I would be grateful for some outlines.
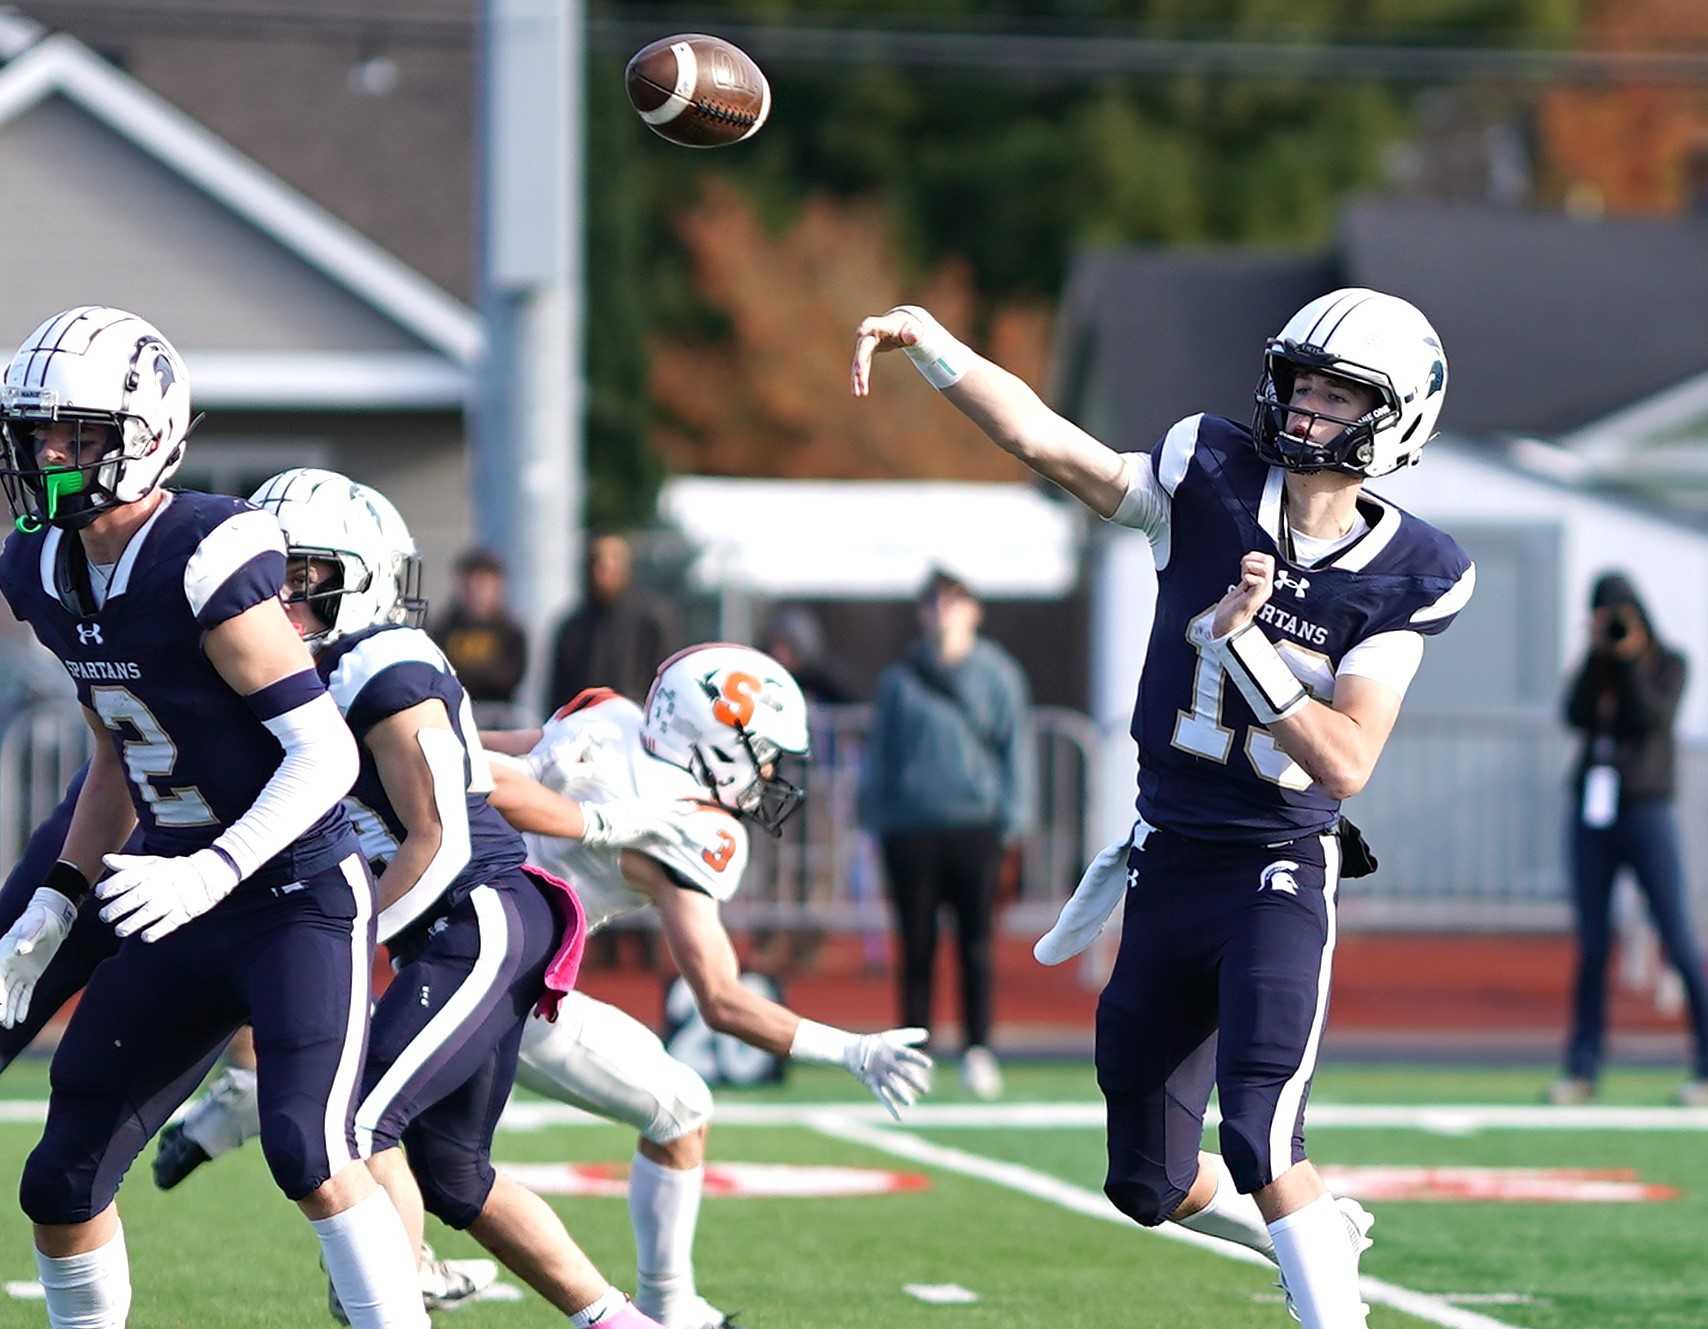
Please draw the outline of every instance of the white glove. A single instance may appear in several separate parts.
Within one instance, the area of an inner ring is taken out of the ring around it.
[[[25,1020],[34,988],[71,930],[76,914],[76,907],[60,892],[48,887],[38,887],[19,918],[0,939],[0,1027],[15,1028]]]
[[[804,1019],[798,1025],[791,1048],[791,1057],[828,1064],[841,1064],[874,1094],[895,1120],[900,1121],[903,1108],[912,1106],[920,1095],[929,1092],[932,1059],[916,1048],[927,1040],[928,1030],[916,1027],[888,1030],[877,1034],[859,1035]]]
[[[99,913],[102,920],[115,924],[114,931],[121,939],[141,930],[143,942],[155,942],[211,909],[240,883],[237,870],[217,851],[209,847],[183,857],[107,854],[103,861],[113,874],[95,886],[95,895],[106,903]]]
[[[676,801],[665,803],[631,799],[622,799],[595,803],[584,801],[581,805],[585,826],[580,842],[590,847],[632,848],[649,843],[662,843],[694,851],[701,847],[684,826],[684,814],[694,810],[695,804]]]
[[[1086,869],[1073,894],[1061,909],[1057,922],[1034,946],[1034,956],[1043,965],[1061,964],[1087,948],[1100,934],[1120,900],[1128,883],[1127,862],[1135,831],[1130,831],[1128,837],[1103,849]]]

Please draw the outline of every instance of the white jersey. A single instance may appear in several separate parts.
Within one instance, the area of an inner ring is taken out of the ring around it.
[[[683,808],[681,824],[693,846],[657,844],[638,851],[657,860],[679,877],[721,903],[733,896],[749,858],[747,828],[732,814],[706,801],[707,789],[687,771],[648,754],[641,739],[643,712],[634,702],[602,689],[586,692],[560,710],[545,727],[538,743],[524,758],[531,774],[552,790],[584,804],[639,798],[661,803],[692,801],[696,806]],[[586,847],[580,841],[527,834],[528,860],[572,882],[585,908],[589,930],[651,904],[650,898],[627,885],[620,868],[621,849]]]

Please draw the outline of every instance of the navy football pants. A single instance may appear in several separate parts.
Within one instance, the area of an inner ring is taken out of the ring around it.
[[[493,1184],[491,1140],[513,1084],[523,1026],[543,991],[545,969],[557,950],[561,925],[544,893],[518,868],[474,889],[431,926],[419,947],[401,946],[405,959],[375,1011],[356,1122],[358,1142],[365,1156],[402,1143],[428,1211],[453,1228],[466,1229],[479,1216]]]
[[[285,887],[245,884],[212,910],[155,943],[132,936],[93,973],[53,1060],[48,1118],[41,1141],[26,1163],[19,1193],[24,1211],[36,1223],[63,1224],[85,1221],[108,1207],[130,1163],[205,1075],[239,1025],[250,1023],[256,1034],[262,1149],[278,1186],[293,1200],[304,1198],[356,1158],[353,1116],[368,1024],[374,932],[373,885],[359,853],[352,853],[337,866]]]
[[[1108,1194],[1117,1207],[1143,1225],[1161,1224],[1179,1206],[1196,1178],[1205,1111],[1212,1086],[1219,1092],[1221,1153],[1240,1192],[1260,1190],[1304,1157],[1303,1115],[1327,1008],[1340,851],[1333,835],[1311,836],[1273,846],[1214,844],[1151,828],[1129,855],[1129,882],[1120,950],[1096,1014],[1097,1079],[1107,1102]]]

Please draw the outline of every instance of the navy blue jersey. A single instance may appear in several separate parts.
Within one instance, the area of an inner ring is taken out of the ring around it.
[[[285,566],[282,533],[273,517],[236,498],[181,491],[168,494],[130,541],[112,573],[105,602],[96,608],[82,542],[76,534],[56,528],[10,535],[0,553],[0,593],[71,675],[80,701],[100,718],[125,772],[147,854],[183,856],[204,848],[249,809],[280,763],[283,748],[245,701],[222,679],[201,650],[205,633],[280,592]],[[250,877],[260,885],[285,884],[333,866],[354,848],[348,819],[336,802],[304,835]]]
[[[381,937],[391,934],[397,921],[423,917],[441,898],[447,908],[474,887],[519,867],[527,856],[522,838],[486,800],[493,785],[489,763],[479,743],[468,697],[443,653],[422,630],[398,625],[381,625],[340,639],[317,657],[317,668],[357,738],[361,753],[360,775],[346,801],[370,863],[388,863],[406,831],[383,787],[375,759],[365,742],[369,730],[388,717],[432,699],[443,703],[461,748],[457,771],[433,773],[436,790],[443,779],[466,803],[469,838],[468,862],[448,881],[436,880],[430,871],[404,898],[387,907],[381,918]]]
[[[1315,566],[1304,567],[1288,558],[1283,507],[1284,472],[1259,460],[1245,426],[1204,414],[1177,423],[1148,459],[1156,480],[1169,496],[1166,523],[1151,535],[1159,575],[1156,612],[1131,727],[1140,753],[1138,811],[1149,823],[1195,837],[1240,842],[1271,842],[1321,832],[1335,823],[1339,805],[1275,744],[1213,658],[1200,652],[1187,637],[1192,620],[1211,610],[1238,579],[1241,558],[1249,551],[1269,553],[1276,562],[1275,590],[1257,617],[1261,628],[1314,698],[1331,701],[1338,668],[1350,650],[1384,633],[1436,634],[1446,628],[1468,599],[1475,580],[1471,562],[1452,538],[1368,491],[1358,500],[1369,529],[1361,538]]]

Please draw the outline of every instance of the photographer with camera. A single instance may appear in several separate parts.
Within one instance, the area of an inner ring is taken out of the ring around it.
[[[1682,977],[1694,1036],[1694,1073],[1679,1095],[1688,1105],[1708,1105],[1708,988],[1686,908],[1686,887],[1673,808],[1675,753],[1673,730],[1687,672],[1684,656],[1660,642],[1630,579],[1616,572],[1598,577],[1592,596],[1591,644],[1566,697],[1565,720],[1585,738],[1575,769],[1571,852],[1580,954],[1564,1077],[1553,1086],[1549,1098],[1560,1105],[1585,1101],[1593,1095],[1603,1048],[1612,891],[1619,869],[1630,867],[1646,900],[1667,959]]]

